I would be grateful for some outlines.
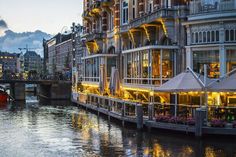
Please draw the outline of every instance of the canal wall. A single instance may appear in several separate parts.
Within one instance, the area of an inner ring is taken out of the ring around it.
[[[197,137],[201,137],[205,135],[236,135],[236,129],[234,128],[218,128],[207,126],[205,125],[206,121],[206,108],[200,108],[196,110],[195,121],[195,125],[181,124],[170,123],[158,122],[154,120],[153,115],[153,107],[151,103],[148,109],[148,116],[144,116],[142,106],[141,104],[137,104],[135,109],[136,115],[134,116],[125,116],[124,112],[125,110],[125,105],[123,105],[121,113],[113,112],[110,108],[106,109],[100,107],[99,104],[95,105],[90,104],[86,103],[78,102],[74,95],[71,99],[72,102],[87,109],[97,112],[98,114],[101,113],[108,116],[108,120],[111,117],[121,121],[123,126],[128,122],[128,123],[132,123],[136,125],[137,129],[143,129],[144,127],[148,128],[149,132],[152,128],[159,129],[161,129],[173,131],[181,132],[185,134],[192,134],[196,136]]]

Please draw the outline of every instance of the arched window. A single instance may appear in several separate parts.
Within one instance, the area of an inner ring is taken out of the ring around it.
[[[229,41],[229,30],[226,30],[225,33],[225,41]]]
[[[192,33],[191,39],[191,43],[195,43],[195,40],[194,42],[195,38],[195,33]]]
[[[216,42],[220,41],[219,40],[219,31],[216,31]]]
[[[236,30],[233,31],[235,31],[234,34],[235,39],[234,39],[236,42]]]
[[[153,0],[148,0],[148,3],[147,8],[148,6],[147,11],[149,12],[153,12]]]
[[[205,44],[206,40],[206,32],[203,32],[203,41]]]
[[[202,43],[202,32],[199,32],[199,43]]]
[[[235,30],[230,30],[230,41],[234,41],[235,40],[234,31]]]
[[[211,35],[209,30],[207,33],[207,42],[211,42]]]
[[[211,42],[215,42],[215,31],[211,31]]]
[[[198,33],[195,33],[195,42],[198,43]]]

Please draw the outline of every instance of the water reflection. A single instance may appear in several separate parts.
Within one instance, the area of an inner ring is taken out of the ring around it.
[[[236,146],[234,138],[210,137],[200,140],[193,137],[180,135],[175,133],[168,133],[164,131],[154,131],[151,133],[137,131],[131,128],[122,128],[117,122],[109,122],[102,117],[99,117],[75,106],[71,106],[69,102],[55,102],[41,101],[38,103],[31,101],[25,103],[20,102],[12,104],[8,104],[0,105],[0,156],[14,156],[18,157],[37,156],[118,156],[139,156],[172,157],[198,157],[202,156],[217,157],[236,156]]]

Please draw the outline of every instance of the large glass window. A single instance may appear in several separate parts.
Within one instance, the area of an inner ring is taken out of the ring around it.
[[[234,50],[229,50],[225,51],[227,52],[227,72],[229,72],[234,69],[236,68],[236,49]]]
[[[218,78],[220,73],[219,53],[219,51],[217,50],[209,50],[207,51],[197,51],[193,52],[193,70],[199,73],[204,71],[203,70],[204,64],[207,64],[209,69],[208,70],[208,77],[213,78]]]
[[[165,78],[169,78],[173,77],[173,71],[174,67],[173,69],[174,61],[174,56],[172,52],[167,50],[164,50],[162,56],[162,77]]]
[[[152,77],[155,78],[160,78],[160,63],[161,65],[160,51],[153,51],[152,54]]]
[[[149,52],[146,51],[142,52],[142,77],[144,78],[148,78],[148,63],[149,65],[148,60],[149,60],[148,57],[148,53]]]
[[[127,24],[128,22],[128,0],[124,0],[122,4],[122,24]]]
[[[136,52],[134,53],[133,54],[133,67],[132,65],[133,71],[133,77],[136,78],[138,77],[139,73],[138,69],[139,71],[139,54],[140,53]]]
[[[131,67],[132,69],[132,64],[131,55],[129,52],[127,55],[127,77],[130,78],[131,78],[131,69],[132,71]]]

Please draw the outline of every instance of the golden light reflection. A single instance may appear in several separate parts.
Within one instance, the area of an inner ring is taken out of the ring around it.
[[[90,131],[91,129],[96,132],[98,132],[98,125],[93,122],[89,117],[87,114],[81,113],[79,114],[72,114],[71,121],[72,119],[72,125],[75,129],[79,129],[81,132],[81,136],[82,134],[81,138],[83,138],[85,140],[89,140],[91,138]]]
[[[153,156],[156,157],[170,157],[171,156],[171,152],[168,150],[163,150],[163,149],[160,144],[155,144],[153,147]]]

